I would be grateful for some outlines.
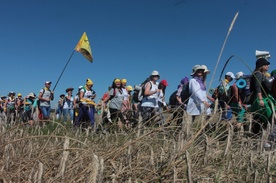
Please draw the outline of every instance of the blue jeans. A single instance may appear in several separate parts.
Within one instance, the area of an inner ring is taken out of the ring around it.
[[[63,122],[66,122],[67,120],[67,116],[69,112],[71,122],[73,119],[73,114],[74,110],[72,109],[63,109]]]
[[[50,117],[50,108],[51,110],[50,106],[48,107],[44,106],[40,106],[41,112],[42,110],[43,118],[44,119],[49,119]]]

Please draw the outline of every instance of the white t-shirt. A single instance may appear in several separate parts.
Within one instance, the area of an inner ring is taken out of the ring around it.
[[[74,98],[72,95],[69,101],[67,98],[67,95],[64,99],[64,102],[63,109],[73,109],[73,104]]]

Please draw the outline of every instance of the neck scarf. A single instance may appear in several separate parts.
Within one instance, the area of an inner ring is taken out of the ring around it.
[[[206,87],[203,81],[203,78],[195,77],[193,78],[199,83],[200,87],[203,91],[206,91]]]

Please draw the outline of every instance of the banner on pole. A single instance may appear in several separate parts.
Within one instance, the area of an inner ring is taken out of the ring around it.
[[[86,32],[84,32],[81,38],[75,48],[76,51],[82,53],[84,57],[92,63],[93,61],[92,53],[88,38],[86,34]]]

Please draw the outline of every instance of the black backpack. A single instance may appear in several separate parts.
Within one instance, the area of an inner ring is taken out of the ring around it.
[[[132,95],[132,100],[136,103],[140,102],[139,97],[139,91],[141,90],[134,90],[134,93]]]
[[[241,100],[243,103],[244,104],[251,104],[251,95],[252,93],[250,89],[250,82],[252,75],[244,75],[243,77],[239,79],[236,83],[237,88],[238,86],[239,92],[239,96]],[[244,86],[243,88],[239,88],[240,83],[241,79],[245,80],[243,81],[242,82],[243,86]],[[245,83],[243,83],[244,81],[245,81]]]
[[[169,98],[169,105],[172,107],[177,105],[178,103],[177,99],[176,98],[177,90],[171,94]]]
[[[185,104],[187,104],[189,99],[191,95],[189,91],[189,82],[185,83],[187,84],[182,85],[182,90],[180,95],[181,99],[181,101]],[[174,106],[179,105],[178,100],[177,102],[176,95],[178,90],[177,90],[171,94],[169,100],[169,105]]]

